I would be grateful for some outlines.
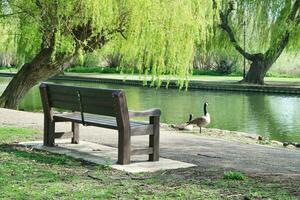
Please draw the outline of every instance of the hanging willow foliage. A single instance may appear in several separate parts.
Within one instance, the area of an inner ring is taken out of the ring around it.
[[[299,8],[298,9],[298,25],[296,21],[292,22],[288,19],[290,13],[296,0],[225,0],[218,1],[221,10],[225,11],[232,2],[233,4],[233,12],[229,19],[229,23],[239,43],[242,44],[243,40],[243,24],[246,23],[246,42],[247,40],[246,48],[250,53],[265,52],[269,47],[275,45],[273,44],[279,41],[288,30],[290,33],[290,40],[287,46],[286,50],[292,52],[299,52],[300,44]],[[211,42],[215,43],[215,48],[220,49],[226,49],[229,54],[229,50],[235,51],[232,45],[223,31],[219,31]]]
[[[127,40],[120,40],[120,51],[123,56],[124,63],[136,63],[136,67],[143,73],[152,75],[152,80],[157,79],[157,84],[160,85],[161,75],[169,75],[168,78],[175,76],[179,79],[179,86],[182,87],[191,71],[195,48],[195,40],[205,44],[208,31],[208,27],[213,19],[213,12],[211,0],[205,0],[201,1],[193,0],[179,0],[175,1],[169,0],[154,0],[148,1],[133,0],[128,1],[131,13],[127,31]]]
[[[18,24],[16,31],[20,36],[18,39],[19,58],[25,58],[24,62],[30,61],[39,51],[42,45],[45,41],[45,30],[55,31],[55,44],[52,58],[55,59],[63,55],[74,54],[76,53],[81,55],[88,51],[93,51],[103,46],[89,46],[92,39],[99,34],[105,36],[105,40],[109,41],[122,52],[123,63],[128,62],[135,63],[137,68],[143,73],[152,75],[153,80],[167,74],[171,77],[175,76],[179,78],[179,84],[181,88],[191,70],[196,41],[204,47],[207,40],[207,36],[212,33],[208,29],[214,19],[214,12],[211,0],[134,0],[17,0],[2,0],[2,12],[9,14],[17,13],[16,17]],[[88,27],[78,35],[73,32],[80,27]],[[120,34],[111,34],[119,31]],[[81,34],[86,34],[85,37]]]

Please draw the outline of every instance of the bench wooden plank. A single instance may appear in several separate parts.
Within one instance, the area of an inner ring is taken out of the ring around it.
[[[93,121],[87,120],[85,121],[86,125],[87,125],[106,128],[117,130],[118,130],[118,128],[116,124],[112,122],[111,123],[109,122],[105,122],[99,123],[99,121]],[[81,118],[72,118],[61,116],[54,116],[54,120],[57,122],[73,122],[71,121],[78,123],[82,123],[82,122]]]
[[[109,99],[109,101],[105,101],[102,99],[98,99],[101,97],[89,97],[83,96],[82,99],[82,103],[85,104],[93,105],[94,107],[98,106],[98,107],[102,106],[103,107],[108,107],[112,109],[114,108],[114,105],[112,103],[112,98]],[[50,95],[51,102],[52,101],[60,101],[67,102],[78,105],[78,96],[76,93],[72,94],[64,94],[54,93]]]
[[[92,88],[82,87],[78,86],[74,86],[62,85],[46,83],[49,93],[54,93],[69,94],[73,94],[75,90],[76,91],[80,90],[83,94],[87,95],[91,95],[93,98],[96,93],[97,93],[103,97],[104,96],[110,96],[112,99],[112,93],[118,93],[122,92],[122,90],[110,89]]]
[[[116,115],[118,130],[118,163],[123,165],[126,164],[130,164],[131,152],[131,129],[129,121],[129,116],[127,104],[125,96],[123,92],[119,93],[114,93],[113,96],[113,102],[116,107]]]
[[[151,154],[149,154],[149,161],[158,161],[159,159],[159,146],[160,130],[159,131],[160,118],[157,116],[150,116],[149,121],[150,119],[150,124],[153,124],[153,135],[150,135],[149,138],[149,147],[152,147],[153,149],[153,153]]]
[[[53,120],[53,111],[50,105],[49,98],[47,90],[47,85],[42,83],[40,86],[40,91],[42,103],[44,114],[44,136],[43,140],[44,145],[49,146],[54,146],[55,136],[54,137],[55,129],[55,123]]]
[[[116,114],[113,108],[109,107],[103,107],[95,105],[90,105],[84,104],[83,107],[84,112],[89,113],[95,114],[99,114],[111,116],[116,116]],[[58,101],[54,100],[56,101],[52,101],[51,105],[54,107],[63,109],[71,111],[80,111],[80,107],[79,102],[77,103],[73,103],[65,101]]]
[[[138,126],[131,128],[131,136],[136,136],[149,135],[153,135],[153,126],[151,123],[150,125],[148,124],[149,125]]]
[[[153,154],[153,148],[149,147],[151,148],[136,149],[134,149],[131,151],[131,155],[142,155],[149,154]]]
[[[96,125],[94,126],[98,126],[103,127],[100,125],[101,123],[108,124],[114,127],[114,129],[117,129],[117,125],[116,118],[91,114],[84,114],[86,124],[93,123]],[[62,122],[63,121],[70,121],[74,120],[79,123],[81,123],[81,117],[80,113],[68,113],[64,114],[55,114],[54,116],[54,120],[58,122],[58,121]],[[136,130],[133,131],[141,131],[145,130],[145,131],[149,132],[152,127],[152,126],[145,122],[131,121],[130,122],[130,126],[136,129]],[[133,134],[136,135],[142,135],[144,134],[142,133],[140,134]],[[148,135],[149,134],[145,134],[143,135]]]
[[[79,124],[75,122],[72,122],[72,126],[71,127],[73,134],[73,136],[71,142],[73,144],[79,144]]]

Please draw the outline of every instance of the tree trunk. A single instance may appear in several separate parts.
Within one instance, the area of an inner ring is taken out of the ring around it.
[[[250,68],[245,78],[241,81],[242,83],[257,84],[263,85],[264,83],[264,79],[266,75],[266,74],[272,65],[274,63],[269,60],[264,58],[257,58],[251,63]]]
[[[58,60],[51,62],[51,49],[43,49],[32,61],[32,62],[24,64],[17,74],[12,79],[0,98],[0,107],[8,108],[12,109],[16,109],[20,102],[29,90],[40,82],[46,80],[60,72],[64,62],[71,58],[66,58]]]

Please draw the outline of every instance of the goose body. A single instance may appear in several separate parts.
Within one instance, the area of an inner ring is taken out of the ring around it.
[[[185,124],[180,124],[176,125],[172,124],[171,127],[179,130],[193,130],[193,124],[189,124],[189,120],[190,122],[191,121],[193,116],[194,115],[190,114],[190,117],[188,122],[184,123]]]
[[[188,124],[193,124],[197,125],[200,129],[200,134],[201,132],[201,128],[207,126],[209,123],[210,125],[211,120],[210,115],[207,111],[207,108],[208,104],[206,101],[204,104],[204,115],[202,116],[189,121]]]

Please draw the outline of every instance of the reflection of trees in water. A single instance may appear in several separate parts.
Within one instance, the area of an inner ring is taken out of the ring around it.
[[[21,103],[18,107],[18,109],[22,110],[33,111],[41,111],[42,109],[42,107],[40,97],[39,91],[37,86],[33,88],[26,94],[26,95],[24,99],[23,99]]]
[[[2,94],[2,93],[5,89],[6,88],[8,83],[10,79],[8,78],[1,78],[0,76],[0,94]]]
[[[289,106],[286,98],[280,98],[280,102],[276,103],[274,108],[273,103],[277,96],[251,94],[247,95],[247,96],[249,104],[250,109],[249,110],[252,117],[248,118],[255,121],[251,122],[252,126],[256,126],[259,134],[263,135],[268,136],[273,139],[283,141],[292,141],[296,139],[295,136],[297,135],[289,135],[290,130],[285,130],[288,123],[288,119],[285,119],[283,114],[292,115],[291,111],[287,113],[286,110],[287,106]],[[300,118],[293,115],[292,119]]]
[[[147,99],[151,99],[151,106],[159,107],[163,110],[162,117],[162,121],[170,123],[179,123],[184,122],[189,118],[189,113],[193,113],[195,117],[196,116],[203,116],[203,105],[205,101],[209,102],[208,110],[212,117],[211,127],[234,130],[238,130],[236,128],[244,127],[245,125],[243,122],[247,115],[247,112],[245,104],[246,103],[241,100],[242,96],[238,93],[229,93],[221,92],[203,91],[199,90],[199,91],[192,90],[186,91],[188,92],[169,89],[171,90],[160,89],[156,95],[156,92],[150,91],[143,96]]]
[[[300,114],[298,111],[300,107],[300,105],[299,98],[290,96],[289,98],[285,98],[281,96],[268,96],[268,99],[267,97],[269,107],[272,112],[272,116],[276,119],[274,121],[277,126],[277,131],[279,132],[272,131],[274,138],[278,137],[284,141],[299,141],[300,143]]]

